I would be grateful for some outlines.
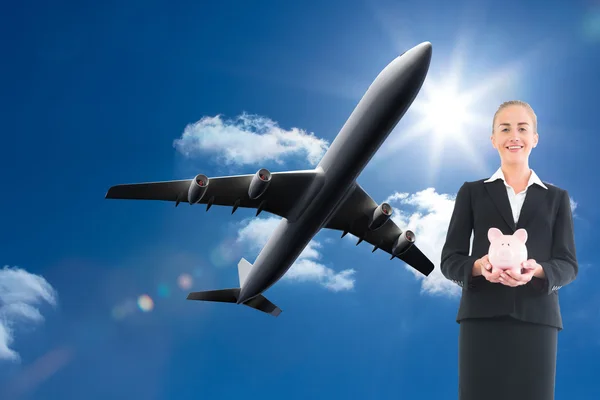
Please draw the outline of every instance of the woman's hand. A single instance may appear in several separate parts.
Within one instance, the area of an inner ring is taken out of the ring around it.
[[[544,275],[543,268],[535,260],[531,259],[522,263],[522,268],[520,272],[521,273],[510,270],[505,271],[500,274],[500,283],[505,284],[503,285],[514,287],[524,285],[531,281],[534,276],[539,277],[543,277]]]
[[[488,255],[486,255],[481,258],[475,261],[473,268],[473,276],[481,275],[487,280],[492,283],[499,283],[500,281],[499,279],[502,272],[501,270],[494,269],[489,260]]]

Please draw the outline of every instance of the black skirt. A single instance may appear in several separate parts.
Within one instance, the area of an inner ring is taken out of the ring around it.
[[[460,321],[459,346],[459,400],[554,400],[558,328],[528,323],[508,317],[495,318],[468,319]]]

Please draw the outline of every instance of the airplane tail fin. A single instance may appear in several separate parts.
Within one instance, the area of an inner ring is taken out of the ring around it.
[[[239,282],[241,288],[244,284],[253,266],[253,265],[244,258],[243,259],[242,257],[238,263],[238,270]]]
[[[253,265],[243,258],[238,262],[238,273],[240,285],[240,288],[233,288],[217,290],[194,292],[189,293],[187,300],[194,300],[229,303],[237,303],[240,294],[241,288],[246,280]],[[259,294],[242,304],[276,317],[280,315],[282,311],[281,309],[271,302],[263,295]]]

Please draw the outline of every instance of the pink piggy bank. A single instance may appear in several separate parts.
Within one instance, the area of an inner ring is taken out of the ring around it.
[[[488,232],[488,237],[490,244],[488,255],[489,261],[494,268],[505,270],[512,270],[516,272],[521,273],[522,268],[521,264],[526,261],[528,256],[527,249],[525,244],[528,237],[526,229],[519,229],[512,235],[503,235],[499,229],[495,228],[490,228]]]

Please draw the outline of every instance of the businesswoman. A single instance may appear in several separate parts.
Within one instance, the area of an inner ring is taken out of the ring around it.
[[[529,166],[529,155],[538,142],[537,120],[534,112],[528,104],[520,101],[509,101],[500,106],[493,119],[491,142],[500,157],[500,167],[491,178],[464,183],[458,192],[441,258],[441,270],[444,276],[462,287],[462,295],[456,320],[459,324],[459,400],[553,400],[554,394],[558,330],[563,329],[558,297],[559,289],[576,279],[578,272],[570,201],[567,191],[547,183],[543,183]],[[527,247],[529,259],[523,263],[520,273],[501,272],[489,263],[487,252],[489,248],[488,231],[492,227],[498,228],[505,234],[511,234],[521,227],[528,231]],[[472,252],[469,253],[472,232],[473,236]]]

